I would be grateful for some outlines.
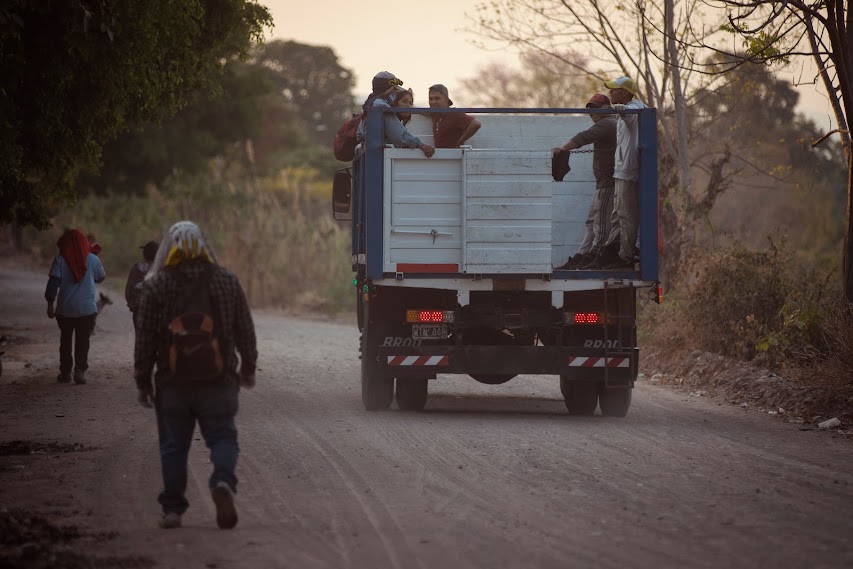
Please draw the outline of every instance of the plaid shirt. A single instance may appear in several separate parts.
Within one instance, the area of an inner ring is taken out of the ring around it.
[[[207,263],[199,261],[187,261],[174,268],[164,269],[145,283],[139,305],[135,349],[135,379],[138,388],[150,387],[152,374],[156,363],[155,379],[157,383],[169,377],[168,355],[170,344],[169,326],[177,311],[180,281],[175,272],[179,271],[190,278],[199,278]],[[236,276],[228,270],[214,265],[210,280],[210,292],[226,376],[237,381],[238,351],[241,371],[255,373],[257,358],[256,338],[252,318],[244,292]]]

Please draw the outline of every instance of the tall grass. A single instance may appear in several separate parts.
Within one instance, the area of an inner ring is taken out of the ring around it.
[[[320,179],[314,170],[288,169],[274,179],[255,179],[247,176],[227,177],[215,172],[203,176],[187,177],[176,174],[161,191],[152,189],[144,196],[111,195],[86,197],[54,219],[55,230],[36,235],[36,251],[47,259],[56,253],[55,241],[64,227],[73,227],[95,235],[103,248],[101,256],[114,287],[121,288],[132,265],[142,257],[139,246],[152,239],[159,241],[168,227],[177,221],[187,219],[196,222],[206,232],[222,264],[238,275],[252,306],[290,308],[323,312],[329,314],[351,310],[353,301],[349,225],[333,221],[330,212],[331,181]]]

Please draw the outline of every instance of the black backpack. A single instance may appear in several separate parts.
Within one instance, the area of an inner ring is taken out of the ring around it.
[[[222,375],[224,367],[218,336],[219,328],[210,292],[210,281],[214,267],[208,264],[197,279],[192,279],[175,272],[179,279],[179,290],[174,316],[169,326],[170,335],[169,368],[176,381],[209,381],[217,379]]]

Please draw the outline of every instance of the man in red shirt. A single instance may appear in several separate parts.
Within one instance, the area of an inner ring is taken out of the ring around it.
[[[462,145],[478,131],[481,125],[480,121],[465,113],[437,113],[432,115],[433,125],[434,144],[436,148],[456,148]],[[429,107],[434,108],[450,108],[453,104],[449,97],[448,90],[443,84],[437,84],[429,87]]]

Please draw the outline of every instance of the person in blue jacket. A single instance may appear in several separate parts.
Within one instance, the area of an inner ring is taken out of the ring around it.
[[[400,106],[398,101],[404,97],[412,95],[411,91],[403,88],[403,82],[391,73],[383,70],[372,79],[372,93],[368,97],[362,107],[366,114],[371,107],[393,107]],[[422,142],[418,137],[410,133],[395,113],[384,113],[385,143],[401,147],[420,149],[426,157],[433,157],[435,150],[433,146]],[[363,142],[366,134],[366,120],[362,120],[358,128],[357,135],[358,142]]]
[[[56,318],[60,331],[60,372],[56,379],[61,383],[69,383],[73,379],[76,384],[86,384],[85,374],[88,368],[88,356],[91,336],[93,331],[97,312],[95,293],[95,283],[101,283],[105,278],[105,271],[98,256],[93,253],[88,239],[84,233],[75,229],[67,229],[56,243],[60,253],[55,258],[50,269],[45,295],[47,303],[47,316],[52,319]]]

